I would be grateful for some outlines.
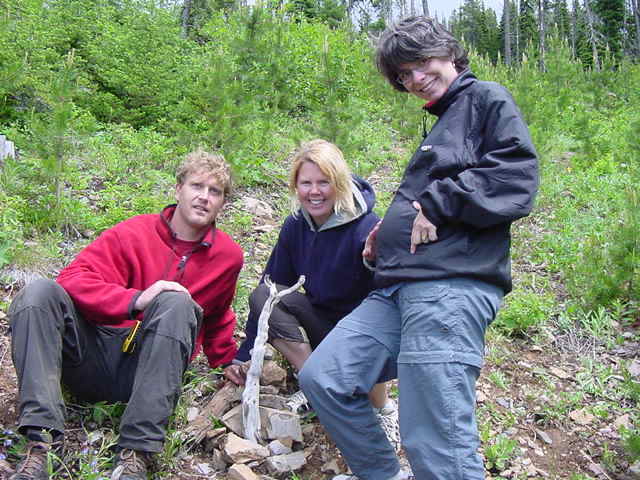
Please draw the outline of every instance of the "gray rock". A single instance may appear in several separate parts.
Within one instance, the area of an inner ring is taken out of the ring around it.
[[[221,451],[216,449],[212,453],[210,459],[210,464],[215,471],[221,472],[226,470],[228,465],[227,461],[225,460],[224,455]]]
[[[300,422],[300,417],[295,413],[283,410],[278,410],[266,407],[260,406],[259,409],[261,421],[261,428],[260,435],[263,440],[272,440],[277,439],[290,438],[296,441],[302,442],[302,432]],[[233,432],[240,437],[244,435],[242,419],[242,406],[238,405],[225,414],[222,418],[222,422]]]
[[[553,441],[549,435],[545,432],[541,430],[537,429],[535,431],[537,435],[541,438],[544,443],[551,445],[553,444]]]
[[[230,432],[225,439],[223,451],[226,457],[231,460],[231,463],[245,463],[266,458],[270,455],[268,448],[240,437]]]
[[[286,445],[278,439],[272,441],[267,445],[272,455],[282,455],[291,453],[292,451],[291,447]]]
[[[285,473],[301,469],[306,463],[306,457],[303,451],[299,451],[283,455],[276,455],[268,458],[265,463],[270,472],[275,473]]]
[[[233,464],[229,469],[227,473],[228,479],[233,480],[260,480],[260,477],[253,472],[247,465],[241,464]]]

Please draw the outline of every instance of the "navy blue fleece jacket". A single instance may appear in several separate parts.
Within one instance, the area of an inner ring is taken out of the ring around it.
[[[380,218],[372,211],[375,201],[375,195],[371,187],[364,179],[354,176],[353,181],[354,198],[356,202],[357,215],[347,218],[334,214],[317,230],[307,213],[301,210],[295,215],[288,216],[281,229],[277,243],[272,252],[263,275],[268,275],[275,283],[290,286],[296,283],[300,275],[306,275],[304,290],[310,301],[320,314],[335,323],[358,306],[373,288],[373,272],[369,271],[363,264],[361,253],[368,234]],[[236,359],[242,361],[248,360],[255,341],[259,312],[249,315],[245,329],[247,337],[239,348]]]

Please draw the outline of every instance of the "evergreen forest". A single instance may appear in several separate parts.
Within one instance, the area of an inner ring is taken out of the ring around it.
[[[300,142],[321,137],[338,144],[355,173],[369,179],[377,190],[377,213],[382,216],[411,154],[422,138],[421,101],[392,90],[377,71],[372,58],[376,39],[386,24],[411,14],[430,14],[428,0],[270,0],[251,5],[233,0],[0,0],[0,134],[15,144],[17,155],[0,159],[0,385],[0,461],[11,459],[20,448],[14,433],[15,380],[12,375],[7,309],[18,289],[35,276],[52,276],[102,231],[135,214],[156,212],[173,201],[174,171],[186,153],[198,147],[221,152],[233,167],[235,190],[218,225],[242,245],[246,256],[234,306],[241,327],[246,317],[248,295],[255,286],[290,205],[286,190],[289,156]],[[481,374],[486,398],[478,410],[482,447],[488,474],[496,478],[631,479],[640,474],[640,149],[640,0],[505,0],[500,17],[480,0],[465,0],[449,17],[440,19],[468,48],[472,71],[481,79],[499,82],[511,91],[528,124],[541,160],[541,185],[534,213],[513,225],[514,291],[508,296],[487,340],[487,367]],[[196,383],[209,378],[196,367],[187,384],[190,393],[172,423],[172,436],[160,461],[160,478],[207,478],[176,476],[182,457],[203,453],[180,434]],[[109,463],[107,433],[100,449],[69,458],[54,478],[99,479]],[[119,409],[103,405],[101,412],[79,408],[79,429],[95,428],[113,432]],[[553,432],[545,456],[527,455],[527,442],[517,440],[523,425],[532,432]],[[272,209],[266,220],[247,207],[247,198],[260,200]],[[323,479],[321,471],[311,469],[282,478]],[[575,411],[590,415],[591,421],[576,420]],[[567,377],[548,371],[551,363]]]

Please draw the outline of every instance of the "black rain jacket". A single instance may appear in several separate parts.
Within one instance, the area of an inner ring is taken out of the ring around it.
[[[480,81],[468,70],[464,70],[454,81],[441,99],[426,109],[439,118],[409,162],[400,185],[385,215],[377,237],[376,286],[382,287],[405,281],[429,280],[459,277],[473,277],[500,287],[507,293],[512,287],[510,268],[510,222],[530,214],[538,186],[538,169],[537,156],[527,127],[512,97],[504,87],[496,83]],[[410,253],[410,240],[413,223],[417,210],[411,205],[414,200],[419,202],[425,215],[437,228],[438,241],[418,245],[415,255]]]

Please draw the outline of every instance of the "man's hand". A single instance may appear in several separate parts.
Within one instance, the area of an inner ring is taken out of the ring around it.
[[[158,294],[164,291],[173,291],[185,293],[190,296],[188,290],[180,284],[176,282],[161,280],[154,283],[140,294],[137,299],[134,306],[135,310],[142,311],[145,309]]]
[[[376,258],[376,246],[377,234],[381,224],[383,220],[379,220],[370,232],[367,237],[362,253],[364,259],[369,262],[374,262]]]
[[[418,212],[414,220],[411,236],[410,254],[414,254],[418,245],[422,243],[429,243],[437,240],[437,227],[429,221],[423,213],[420,204],[414,200],[413,205]]]
[[[226,367],[223,371],[224,376],[235,384],[238,385],[244,385],[246,380],[246,375],[249,369],[250,361],[248,361],[241,364],[232,364]]]

